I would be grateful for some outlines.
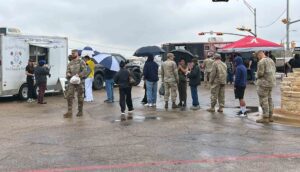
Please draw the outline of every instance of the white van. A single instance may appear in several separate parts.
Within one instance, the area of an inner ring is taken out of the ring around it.
[[[50,70],[51,77],[47,80],[47,91],[59,91],[63,90],[60,82],[64,81],[66,69],[67,64],[68,42],[67,38],[63,37],[35,36],[23,35],[17,30],[6,28],[0,28],[0,96],[7,96],[18,95],[22,99],[27,99],[28,87],[26,81],[25,69],[28,63],[29,59],[33,59],[37,62],[42,59],[46,61],[48,65],[51,69]]]

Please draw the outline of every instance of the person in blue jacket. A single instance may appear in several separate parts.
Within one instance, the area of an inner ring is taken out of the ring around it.
[[[244,64],[243,61],[242,57],[238,56],[235,59],[236,70],[235,77],[236,75],[234,86],[235,99],[239,99],[240,105],[240,110],[237,115],[238,116],[244,117],[247,116],[246,104],[244,100],[244,95],[247,83],[247,69]]]

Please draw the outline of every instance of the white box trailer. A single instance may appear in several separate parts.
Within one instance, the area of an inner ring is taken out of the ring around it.
[[[2,33],[0,36],[0,96],[5,96],[18,95],[22,99],[27,99],[27,95],[28,87],[26,81],[25,69],[28,63],[29,59],[33,59],[37,62],[42,59],[46,60],[47,63],[50,68],[51,77],[47,81],[47,92],[52,91],[60,91],[64,90],[64,85],[66,68],[68,61],[67,54],[68,56],[68,41],[66,37],[62,37],[35,36],[12,34],[8,34]]]

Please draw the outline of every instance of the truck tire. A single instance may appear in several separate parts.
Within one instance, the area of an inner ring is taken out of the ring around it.
[[[136,82],[134,85],[134,86],[138,86],[140,84],[141,80],[141,76],[140,72],[136,71],[133,71],[132,73],[134,78]]]
[[[19,98],[22,100],[27,100],[28,98],[28,85],[27,84],[23,84],[19,90]]]
[[[94,78],[93,87],[95,90],[101,90],[103,88],[104,80],[102,75],[100,74],[96,74]]]

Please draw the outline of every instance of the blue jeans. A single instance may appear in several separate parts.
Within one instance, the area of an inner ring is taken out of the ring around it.
[[[198,106],[199,105],[198,94],[197,86],[190,86],[191,93],[192,99],[192,105],[194,106]]]
[[[227,79],[227,83],[233,83],[233,72],[229,71],[228,72]]]
[[[146,81],[146,86],[147,98],[148,104],[156,104],[157,96],[157,88],[158,84],[159,83],[155,82]]]
[[[105,85],[107,96],[107,100],[110,101],[114,101],[114,94],[113,90],[114,86],[114,80],[112,79],[108,79],[110,80],[105,80]]]

